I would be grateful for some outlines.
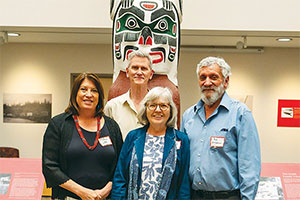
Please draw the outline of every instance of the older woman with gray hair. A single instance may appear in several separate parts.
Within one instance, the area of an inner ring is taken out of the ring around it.
[[[187,135],[179,131],[174,129],[176,122],[177,110],[172,98],[172,93],[168,88],[156,87],[149,91],[141,103],[141,107],[138,115],[139,121],[145,126],[131,131],[127,136],[122,148],[113,181],[111,199],[128,199],[132,200],[141,199],[190,199],[190,186],[188,173],[190,156],[189,141]]]

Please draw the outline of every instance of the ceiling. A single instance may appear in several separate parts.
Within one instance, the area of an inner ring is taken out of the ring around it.
[[[236,43],[240,41],[244,42],[244,36],[246,36],[246,43],[245,47],[250,48],[277,47],[300,48],[300,31],[287,32],[277,31],[242,31],[210,30],[181,30],[181,47],[186,48],[236,48]],[[35,27],[0,27],[0,32],[16,32],[22,35],[18,37],[8,37],[8,43],[61,43],[84,44],[111,44],[112,38],[112,32],[111,28],[79,28]],[[285,37],[292,38],[292,41],[286,42],[279,42],[275,39]]]

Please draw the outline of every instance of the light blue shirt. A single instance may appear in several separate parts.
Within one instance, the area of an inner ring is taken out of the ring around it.
[[[224,191],[240,189],[242,199],[254,199],[257,191],[260,175],[261,166],[260,145],[257,129],[252,115],[250,110],[242,103],[229,97],[225,91],[219,106],[206,121],[205,115],[204,102],[201,100],[195,105],[186,110],[183,116],[181,124],[181,131],[186,132],[190,140],[190,167],[189,174],[192,181],[192,187],[194,190],[217,191]],[[214,147],[210,145],[211,139],[216,137],[222,147]],[[221,144],[224,140],[224,145]]]

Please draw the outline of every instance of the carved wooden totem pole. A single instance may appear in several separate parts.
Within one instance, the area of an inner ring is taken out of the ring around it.
[[[158,86],[167,87],[173,91],[173,99],[178,109],[178,125],[180,121],[180,98],[177,83],[177,69],[179,56],[180,38],[180,25],[182,17],[182,0],[111,0],[110,14],[113,21],[113,61],[114,65],[113,84],[109,91],[108,100],[127,92],[130,86],[129,80],[126,76],[126,68],[128,64],[128,58],[130,53],[140,49],[150,54],[153,64],[154,75],[148,85],[149,89]]]

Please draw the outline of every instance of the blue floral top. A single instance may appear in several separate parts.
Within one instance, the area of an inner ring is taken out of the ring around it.
[[[139,193],[139,199],[145,199],[149,200],[151,199],[155,199],[156,193],[158,190],[159,185],[156,183],[159,183],[162,175],[162,164],[164,145],[165,139],[165,135],[159,136],[154,136],[147,133],[146,135],[145,142],[143,157],[142,170],[141,179],[142,181]]]

